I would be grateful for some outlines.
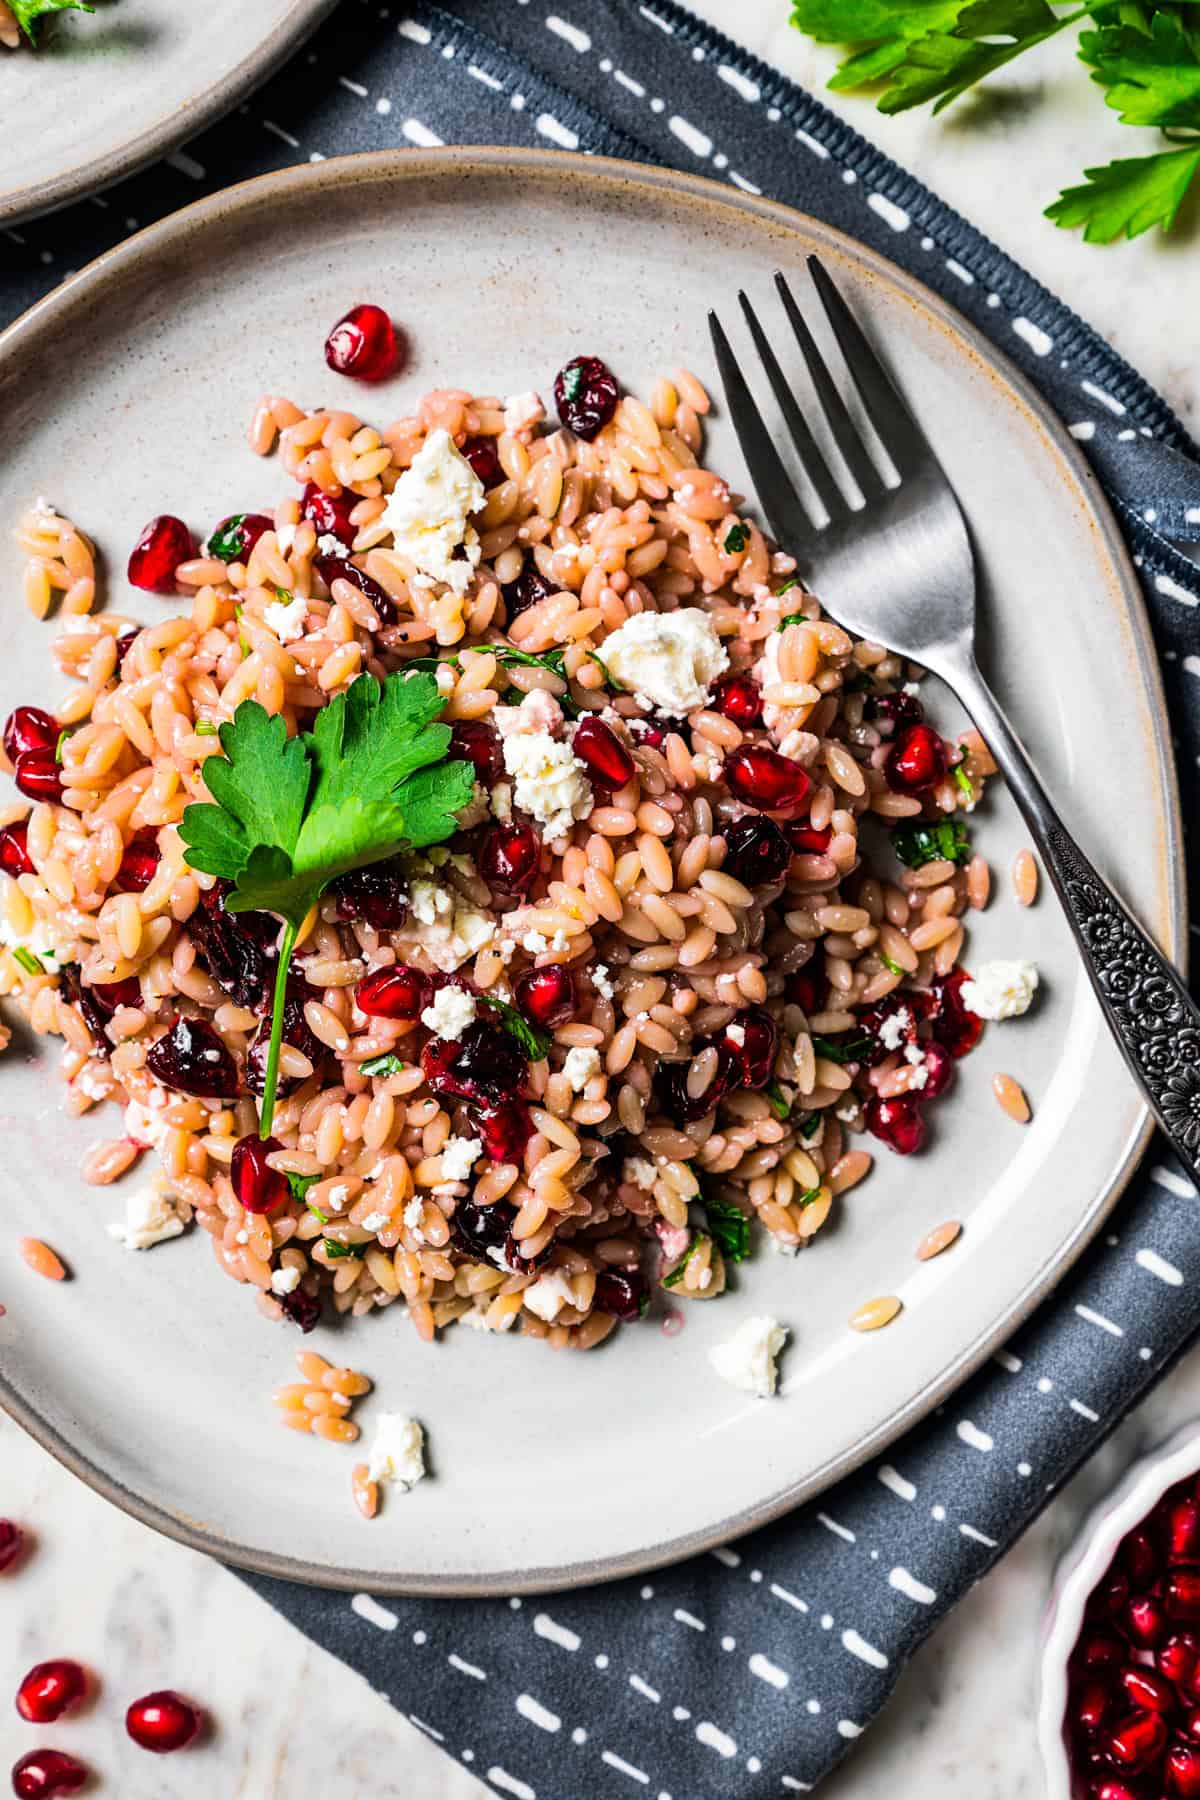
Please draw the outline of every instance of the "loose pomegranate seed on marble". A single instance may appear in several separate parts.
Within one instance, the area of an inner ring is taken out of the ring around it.
[[[301,501],[301,515],[313,524],[318,536],[332,535],[350,549],[358,531],[351,521],[350,514],[358,502],[358,495],[345,491],[336,497],[328,495],[315,482],[308,482],[303,491]]]
[[[762,699],[760,685],[748,674],[724,676],[717,681],[712,691],[711,708],[746,729],[760,723],[762,714]]]
[[[314,565],[327,587],[331,589],[334,581],[338,579],[346,580],[366,598],[374,610],[382,627],[396,623],[398,617],[395,604],[382,585],[347,558],[326,555],[315,558]]]
[[[88,1683],[86,1673],[79,1663],[66,1659],[55,1659],[34,1665],[21,1682],[16,1697],[16,1708],[21,1717],[28,1722],[38,1724],[53,1723],[85,1697]]]
[[[576,983],[571,969],[561,964],[523,970],[513,981],[514,1002],[526,1018],[548,1030],[554,1030],[574,1017],[578,1006]]]
[[[1163,1774],[1165,1793],[1174,1800],[1200,1800],[1200,1749],[1190,1744],[1176,1743],[1167,1752]]]
[[[403,1021],[416,1021],[433,999],[433,984],[428,974],[411,966],[399,964],[381,968],[360,981],[355,991],[355,1003],[361,1012],[371,1016]]]
[[[646,1305],[646,1284],[640,1270],[626,1270],[606,1269],[597,1274],[593,1303],[596,1309],[613,1315],[623,1322],[632,1322],[641,1317]]]
[[[1168,1726],[1160,1714],[1138,1710],[1128,1715],[1106,1733],[1101,1740],[1102,1748],[1113,1763],[1123,1770],[1136,1774],[1146,1769],[1161,1756],[1168,1739]]]
[[[467,439],[462,446],[461,453],[483,485],[485,489],[498,485],[505,479],[503,470],[497,450],[496,440],[491,437],[473,437]]]
[[[145,1067],[162,1084],[177,1091],[208,1098],[233,1098],[238,1092],[238,1073],[232,1055],[212,1027],[205,1022],[179,1017],[171,1029],[154,1043],[147,1054]]]
[[[138,834],[126,847],[116,876],[116,886],[124,892],[143,892],[149,886],[157,871],[160,860],[156,831],[146,831]]]
[[[39,707],[21,705],[9,714],[3,729],[3,747],[10,761],[14,762],[19,754],[33,750],[43,749],[54,750],[61,732],[56,719]]]
[[[541,849],[540,841],[530,825],[512,822],[493,825],[484,836],[477,860],[478,871],[491,889],[502,893],[523,894],[537,875]]]
[[[591,715],[585,715],[578,723],[571,744],[573,752],[584,764],[593,780],[612,789],[619,789],[632,780],[635,773],[635,764],[630,752],[603,721]]]
[[[179,564],[195,558],[197,553],[196,541],[184,522],[174,515],[159,515],[146,526],[129,557],[127,573],[130,584],[147,591],[168,595],[176,592],[175,570]]]
[[[789,868],[793,852],[791,843],[774,821],[762,814],[749,814],[722,829],[728,851],[721,869],[749,887],[771,886],[782,880]]]
[[[126,1728],[129,1736],[142,1748],[160,1754],[171,1753],[184,1747],[196,1737],[202,1724],[202,1713],[193,1705],[173,1690],[158,1690],[132,1702],[126,1711]]]
[[[939,735],[928,724],[916,723],[905,727],[900,731],[884,765],[885,778],[891,790],[907,795],[921,794],[938,784],[946,775],[948,764],[945,748]]]
[[[334,325],[326,338],[324,354],[327,365],[336,372],[366,381],[381,381],[391,376],[398,363],[397,335],[391,318],[383,308],[369,303],[359,303]]]
[[[556,407],[562,424],[585,441],[592,441],[612,417],[616,409],[620,391],[616,378],[601,359],[593,356],[578,356],[567,363],[556,376],[553,389]]]
[[[519,1166],[526,1147],[534,1129],[528,1107],[523,1100],[514,1098],[476,1105],[472,1111],[472,1119],[482,1141],[485,1155],[495,1162]]]
[[[283,1204],[288,1197],[289,1188],[286,1176],[269,1165],[267,1156],[283,1147],[273,1136],[264,1140],[252,1134],[242,1137],[235,1146],[230,1163],[230,1179],[236,1198],[246,1211],[256,1214],[267,1214]]]
[[[27,821],[19,821],[0,829],[0,869],[13,878],[23,874],[35,874],[35,868],[27,846],[28,830]]]
[[[13,1766],[11,1773],[12,1792],[20,1800],[58,1800],[61,1796],[76,1794],[90,1777],[88,1767],[67,1753],[49,1747],[34,1750],[21,1757]]]
[[[799,764],[762,745],[743,745],[732,751],[725,760],[725,772],[728,785],[737,798],[764,811],[791,814],[797,813],[807,804],[812,785],[809,776]]]
[[[63,793],[62,772],[53,749],[34,749],[20,753],[16,758],[14,766],[14,780],[18,789],[30,799],[56,802]]]
[[[0,1518],[0,1574],[16,1562],[24,1546],[25,1535],[21,1527],[11,1520]]]
[[[336,901],[338,918],[350,920],[363,920],[376,931],[395,930],[404,924],[408,915],[408,885],[406,873],[399,861],[388,859],[348,872],[334,880],[329,891]]]
[[[505,585],[502,590],[509,624],[530,607],[558,591],[552,582],[542,575],[532,555],[527,553],[521,571],[513,581]]]
[[[885,1100],[876,1096],[868,1100],[864,1109],[864,1119],[868,1130],[900,1155],[910,1155],[919,1149],[925,1137],[925,1123],[917,1103],[908,1095]]]

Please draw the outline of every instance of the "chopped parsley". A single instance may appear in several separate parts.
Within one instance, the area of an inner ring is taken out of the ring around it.
[[[243,538],[242,527],[247,514],[241,513],[230,516],[210,537],[207,546],[207,554],[227,564],[241,559],[243,552]]]
[[[961,761],[952,767],[951,774],[956,784],[969,800],[974,800],[974,789]]]
[[[25,946],[19,945],[12,948],[12,955],[25,972],[32,975],[40,975],[46,973],[44,966],[38,957]]]
[[[806,616],[803,612],[793,612],[783,616],[776,627],[776,631],[782,631],[791,625],[805,622]]]
[[[694,1232],[681,1258],[663,1279],[662,1286],[668,1289],[673,1289],[681,1283],[688,1264],[702,1242],[706,1241],[707,1233]]]
[[[60,766],[63,762],[63,754],[65,742],[71,735],[70,728],[63,728],[59,734],[55,746],[55,762]]]
[[[861,1060],[874,1046],[874,1039],[865,1033],[856,1037],[852,1036],[837,1042],[822,1036],[814,1036],[812,1040],[813,1046],[817,1054],[834,1063],[841,1064]]]
[[[357,1247],[325,1237],[323,1242],[327,1257],[332,1260],[338,1260],[352,1257],[358,1254]]]
[[[739,522],[732,526],[725,537],[723,547],[726,554],[731,555],[739,554],[746,549],[750,540],[750,534],[748,528]]]
[[[899,825],[891,832],[891,842],[894,853],[907,868],[916,869],[936,860],[947,860],[957,864],[964,864],[971,856],[971,844],[967,829],[957,818],[939,820],[934,824],[918,821]]]
[[[200,720],[195,723],[194,728],[194,734],[201,736],[218,736],[218,728],[211,721],[205,720]]]
[[[577,398],[583,385],[584,373],[582,366],[577,362],[567,365],[560,377],[562,393],[566,400],[573,401]]]
[[[813,1203],[820,1195],[821,1189],[819,1185],[808,1190],[803,1194],[795,1198],[793,1203],[801,1207],[805,1207]]]
[[[234,610],[235,618],[238,622],[238,639],[243,661],[251,655],[251,646],[241,625],[244,609],[239,603]]]
[[[799,585],[799,578],[796,576],[791,576],[785,580],[776,593],[777,598]]]
[[[787,1099],[778,1081],[773,1079],[768,1082],[764,1091],[767,1099],[776,1117],[781,1121],[786,1121],[790,1115],[791,1104]]]
[[[905,972],[896,962],[880,950],[878,954],[880,960],[889,973],[898,978],[902,978]]]
[[[798,1124],[799,1133],[806,1141],[814,1137],[822,1122],[822,1114],[814,1111]]]
[[[69,10],[78,10],[91,13],[96,9],[84,0],[8,0],[18,26],[25,32],[31,44],[38,45],[37,30],[38,22],[49,15]]]
[[[387,1078],[400,1073],[405,1066],[403,1060],[394,1053],[388,1052],[361,1062],[359,1068],[362,1074],[374,1077]]]
[[[322,1178],[319,1174],[302,1174],[286,1172],[286,1179],[291,1196],[307,1206],[323,1225],[328,1223],[328,1217],[306,1199],[310,1188]]]
[[[703,1202],[709,1233],[726,1261],[736,1263],[745,1260],[749,1252],[749,1218],[741,1209],[734,1205],[713,1198],[706,1198]]]
[[[483,1002],[499,1014],[501,1026],[522,1046],[532,1061],[541,1061],[546,1057],[553,1041],[551,1036],[526,1020],[517,1009],[501,999],[488,993],[483,993],[479,997]]]

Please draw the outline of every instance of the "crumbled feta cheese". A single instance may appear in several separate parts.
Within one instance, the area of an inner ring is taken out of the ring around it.
[[[732,1023],[726,1027],[725,1035],[728,1042],[739,1047],[744,1046],[746,1034],[744,1025]]]
[[[541,421],[545,416],[545,406],[540,396],[534,390],[506,397],[504,408],[504,427],[506,432],[517,433]]]
[[[501,822],[510,821],[512,814],[512,786],[506,782],[497,782],[490,792],[490,808],[494,817]]]
[[[249,1243],[249,1231],[244,1227],[235,1234],[235,1241],[241,1245],[245,1245]]]
[[[124,1134],[141,1147],[155,1147],[171,1128],[158,1115],[162,1108],[149,1105],[144,1105],[133,1099],[126,1107],[124,1114]]]
[[[657,1179],[657,1171],[652,1163],[642,1158],[630,1158],[625,1160],[622,1173],[622,1179],[646,1191],[652,1190]]]
[[[422,1220],[424,1202],[420,1195],[414,1194],[405,1207],[403,1215],[403,1222],[410,1231],[418,1231]]]
[[[467,519],[484,504],[484,485],[444,429],[438,428],[431,432],[408,470],[399,479],[382,515],[382,525],[392,533],[395,551],[414,566],[421,575],[443,583],[463,595],[481,556],[478,534]]]
[[[428,880],[418,879],[411,883],[409,900],[412,917],[421,923],[433,924],[441,914],[453,912],[453,897],[447,890]]]
[[[288,522],[275,527],[278,546],[284,556],[289,556],[293,548],[296,534],[298,528],[297,524]]]
[[[1025,960],[998,960],[980,965],[975,976],[966,980],[960,990],[964,1006],[978,1017],[994,1022],[1023,1015],[1028,1009],[1038,985],[1038,970],[1033,962]]]
[[[575,1306],[574,1294],[568,1277],[563,1270],[555,1269],[544,1274],[522,1293],[522,1300],[527,1309],[546,1322],[552,1322],[564,1305]]]
[[[716,1372],[731,1385],[762,1397],[769,1397],[776,1392],[777,1374],[775,1359],[790,1333],[769,1314],[746,1318],[731,1338],[710,1350],[709,1359]]]
[[[277,636],[282,645],[303,637],[309,602],[302,596],[298,596],[288,602],[275,601],[264,607],[263,621]]]
[[[607,965],[596,963],[589,972],[591,983],[596,993],[605,999],[611,1001],[614,995],[614,988]]]
[[[727,668],[730,660],[707,613],[698,608],[682,608],[670,613],[643,612],[634,615],[606,638],[601,648],[606,669],[623,687],[633,690],[639,703],[672,717],[684,715],[709,702],[711,682]]]
[[[453,972],[493,938],[496,930],[494,921],[457,895],[433,882],[419,878],[413,880],[409,894],[410,918],[405,935],[420,945],[437,967],[444,972]]]
[[[521,947],[531,954],[536,955],[546,952],[549,947],[549,942],[541,931],[531,930],[525,934],[521,941]]]
[[[560,954],[565,953],[569,946],[569,937],[565,929],[559,928],[555,932],[550,944],[551,953]]]
[[[569,745],[557,741],[544,732],[531,734],[514,734],[503,740],[504,767],[515,780],[513,797],[516,805],[529,814],[544,828],[547,838],[552,841],[565,835],[576,820],[587,818],[593,807],[592,791],[584,773],[584,765],[573,753]]]
[[[362,1228],[375,1234],[387,1226],[390,1216],[387,1212],[379,1211],[371,1211],[361,1221]]]
[[[532,689],[517,706],[499,705],[487,716],[502,738],[543,733],[553,736],[559,735],[565,722],[561,707],[554,697],[541,689]]]
[[[162,1188],[153,1184],[149,1184],[127,1195],[125,1220],[108,1225],[109,1235],[118,1240],[129,1250],[145,1250],[159,1243],[182,1235],[185,1221],[178,1214],[174,1198]]]
[[[911,1015],[906,1008],[901,1008],[884,1019],[879,1027],[878,1034],[880,1041],[887,1050],[894,1051],[898,1049],[911,1028]]]
[[[482,1139],[452,1136],[443,1148],[441,1155],[441,1169],[443,1177],[448,1181],[458,1181],[467,1179],[474,1164],[483,1153]]]
[[[347,547],[335,533],[323,533],[317,537],[315,549],[318,554],[322,556],[345,560],[347,556]]]
[[[601,1059],[598,1051],[591,1047],[577,1047],[569,1050],[565,1059],[562,1071],[575,1093],[582,1092],[588,1081],[601,1070]]]
[[[516,951],[517,946],[515,940],[505,937],[496,948],[502,962],[506,965],[510,963]]]
[[[421,1021],[427,1028],[443,1038],[455,1040],[460,1039],[465,1029],[474,1021],[476,1014],[476,1003],[473,995],[459,987],[447,986],[437,990],[431,1005],[422,1011]]]
[[[860,1104],[857,1098],[852,1095],[849,1099],[844,1100],[835,1109],[835,1117],[843,1123],[850,1124],[857,1122],[860,1112]]]
[[[367,1459],[367,1474],[370,1481],[392,1483],[405,1493],[426,1475],[423,1450],[424,1434],[419,1422],[401,1413],[382,1414],[377,1422],[375,1434]]]
[[[286,1266],[272,1271],[270,1282],[271,1292],[280,1297],[293,1293],[301,1281],[301,1270],[293,1266]]]

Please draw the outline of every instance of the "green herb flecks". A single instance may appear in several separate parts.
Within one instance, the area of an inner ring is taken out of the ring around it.
[[[12,948],[12,954],[14,958],[25,972],[31,975],[41,975],[46,973],[45,967],[37,955],[23,945],[18,945]]]
[[[749,1234],[750,1221],[747,1215],[737,1206],[715,1199],[705,1197],[703,1204],[709,1233],[726,1261],[736,1263],[745,1260],[749,1253]]]
[[[241,513],[230,516],[211,534],[207,544],[207,554],[227,564],[241,559],[243,552],[243,539],[242,528],[247,514]]]
[[[904,823],[894,828],[891,834],[891,846],[898,859],[909,869],[918,869],[933,861],[947,860],[960,865],[969,860],[972,849],[968,830],[960,820],[953,818],[930,823],[920,821]]]
[[[360,1254],[357,1246],[342,1243],[336,1240],[326,1237],[322,1240],[327,1257],[331,1260],[339,1260],[352,1257]]]
[[[902,967],[880,949],[877,953],[881,962],[888,971],[898,979],[902,978],[905,972]]]
[[[772,1079],[768,1082],[764,1091],[767,1099],[777,1119],[784,1122],[790,1117],[791,1105],[777,1080]]]
[[[748,528],[740,522],[734,524],[727,533],[723,545],[724,552],[728,555],[736,555],[742,553],[748,546],[750,539],[750,534]]]
[[[776,627],[776,631],[783,631],[791,625],[806,622],[806,615],[801,612],[792,612],[783,616]]]
[[[776,591],[776,598],[780,597],[795,587],[799,585],[799,578],[796,576],[791,576],[785,580],[782,584]]]
[[[550,1034],[533,1025],[512,1005],[489,993],[483,993],[478,997],[499,1015],[501,1025],[522,1047],[534,1062],[541,1061],[547,1056],[553,1040]]]
[[[360,1072],[371,1077],[388,1078],[401,1072],[405,1066],[403,1059],[390,1052],[363,1061],[359,1065]]]
[[[234,610],[235,619],[238,623],[238,639],[243,662],[251,655],[251,645],[242,627],[242,621],[244,610],[243,605],[237,604]]]
[[[84,0],[9,0],[9,4],[18,25],[25,33],[30,42],[36,46],[38,42],[38,30],[40,22],[50,15],[72,10],[94,13],[95,7]]]
[[[666,1276],[664,1276],[661,1284],[664,1288],[672,1289],[678,1286],[682,1281],[688,1264],[700,1245],[706,1238],[706,1234],[694,1231],[688,1245],[680,1259]]]
[[[198,736],[218,736],[218,727],[209,720],[201,720],[194,723],[194,734]]]
[[[813,1203],[819,1196],[822,1188],[818,1185],[807,1190],[802,1194],[794,1199],[792,1203],[803,1208]]]
[[[818,1035],[812,1038],[813,1047],[817,1055],[823,1057],[827,1060],[840,1065],[859,1060],[873,1048],[874,1040],[865,1033],[838,1041]]]
[[[322,1178],[319,1174],[301,1174],[288,1172],[285,1177],[292,1198],[308,1206],[307,1196],[309,1189]],[[323,1224],[328,1222],[327,1217],[314,1206],[309,1207]]]
[[[55,763],[61,766],[64,759],[63,755],[65,743],[72,734],[70,728],[63,728],[58,735],[55,746]]]
[[[969,801],[974,800],[975,796],[974,787],[966,773],[963,763],[961,761],[953,766],[951,772],[954,782],[964,794]]]
[[[567,401],[574,401],[578,396],[582,388],[584,376],[583,368],[577,363],[573,363],[564,370],[560,378],[563,396]]]
[[[823,1115],[818,1112],[813,1112],[800,1122],[797,1128],[800,1134],[806,1141],[810,1140],[815,1136],[821,1125]]]

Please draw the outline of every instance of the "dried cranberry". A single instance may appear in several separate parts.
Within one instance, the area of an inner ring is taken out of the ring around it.
[[[32,800],[55,801],[61,797],[63,790],[62,772],[53,749],[36,749],[21,753],[15,758],[14,781],[19,790]]]
[[[1157,1650],[1155,1656],[1155,1665],[1162,1674],[1179,1688],[1189,1687],[1200,1660],[1200,1636],[1186,1630],[1172,1633]]]
[[[328,1054],[327,1048],[311,1031],[304,1016],[306,988],[302,979],[289,979],[283,1014],[282,1041],[299,1050],[317,1068]],[[260,1096],[264,1093],[270,1036],[270,1020],[265,1017],[247,1053],[246,1084],[252,1092]],[[277,1096],[284,1097],[300,1085],[300,1078],[278,1075]]]
[[[8,1519],[0,1518],[0,1573],[9,1568],[18,1559],[24,1545],[24,1533],[19,1525]]]
[[[35,873],[35,868],[27,846],[28,830],[27,821],[19,821],[0,829],[0,868],[11,877]]]
[[[1136,1774],[1146,1769],[1162,1755],[1168,1739],[1168,1726],[1158,1713],[1137,1711],[1130,1714],[1108,1732],[1102,1742],[1103,1749],[1112,1762],[1121,1769]]]
[[[208,1098],[231,1098],[236,1096],[239,1084],[236,1065],[229,1051],[212,1027],[202,1021],[179,1017],[171,1029],[154,1043],[147,1054],[145,1067],[162,1084],[177,1091]]]
[[[1171,1683],[1153,1670],[1140,1664],[1129,1664],[1120,1673],[1119,1684],[1130,1707],[1168,1715],[1178,1706],[1178,1698]]]
[[[349,548],[353,545],[358,530],[350,521],[350,513],[358,503],[358,495],[345,491],[335,498],[327,494],[315,483],[309,482],[304,488],[301,501],[302,516],[313,524],[318,536],[333,535]]]
[[[907,795],[921,794],[935,786],[945,777],[947,770],[947,755],[941,738],[927,723],[917,723],[903,727],[884,765],[885,778],[891,790]]]
[[[393,322],[385,310],[374,304],[362,303],[355,306],[335,324],[326,338],[324,350],[326,363],[333,371],[367,381],[381,381],[391,376],[395,370],[398,358],[397,338]]]
[[[397,860],[387,859],[349,872],[336,878],[329,890],[336,901],[338,918],[350,920],[363,920],[376,931],[396,930],[403,925],[408,915],[407,880],[403,867]]]
[[[16,1708],[21,1717],[28,1722],[38,1724],[52,1723],[83,1699],[87,1690],[87,1676],[80,1664],[69,1659],[55,1659],[35,1665],[22,1680],[16,1695]]]
[[[762,714],[762,697],[758,683],[748,674],[723,676],[715,685],[712,691],[711,705],[713,709],[742,727],[747,729],[760,723]]]
[[[241,1007],[257,1008],[265,1003],[273,977],[273,960],[261,942],[268,932],[260,922],[267,919],[272,939],[277,932],[278,925],[266,915],[229,912],[226,905],[226,888],[222,885],[201,893],[201,904],[191,915],[186,926],[187,933],[204,960],[213,979]]]
[[[950,1084],[954,1073],[954,1064],[949,1052],[935,1040],[922,1045],[923,1064],[926,1074],[926,1081],[919,1091],[923,1100],[930,1101],[940,1096]]]
[[[519,1165],[534,1128],[527,1105],[519,1099],[509,1099],[487,1104],[480,1104],[473,1109],[472,1117],[483,1144],[485,1155],[494,1162]]]
[[[790,864],[793,849],[775,821],[761,814],[750,814],[723,828],[727,849],[723,870],[747,886],[754,887],[773,885],[783,879]]]
[[[100,1044],[105,1044],[106,1027],[111,1014],[98,997],[94,989],[82,984],[80,966],[75,963],[64,963],[59,970],[60,984],[69,1001],[76,1006],[93,1036]]]
[[[542,575],[531,553],[526,553],[522,569],[515,579],[503,587],[503,592],[509,624],[530,607],[558,591],[552,582]]]
[[[976,1045],[983,1030],[983,1021],[965,1006],[961,990],[968,976],[960,967],[933,984],[926,1003],[926,1015],[929,1020],[934,1038],[957,1058],[968,1054]]]
[[[230,1180],[237,1200],[246,1211],[256,1214],[267,1214],[282,1205],[288,1197],[289,1189],[286,1175],[270,1166],[266,1158],[283,1147],[273,1136],[265,1140],[253,1134],[242,1137],[234,1147],[230,1164]]]
[[[39,708],[21,705],[17,707],[7,718],[3,731],[3,747],[10,761],[15,762],[18,754],[39,749],[54,751],[61,731],[58,723],[50,714]]]
[[[524,1016],[545,1029],[553,1030],[573,1018],[577,1010],[578,1000],[574,976],[570,968],[561,964],[537,968],[529,968],[518,974],[513,984],[515,1003]]]
[[[1167,1573],[1163,1585],[1163,1602],[1165,1610],[1169,1617],[1188,1621],[1200,1619],[1200,1569],[1174,1568]]]
[[[380,968],[364,978],[355,989],[355,1003],[362,1012],[370,1016],[402,1021],[416,1021],[433,999],[433,984],[428,974],[412,966],[400,964]]]
[[[564,426],[586,441],[592,441],[613,416],[619,399],[619,387],[614,375],[600,359],[592,356],[579,356],[567,363],[556,376],[553,390],[557,411]]]
[[[866,1128],[900,1155],[909,1155],[919,1149],[925,1136],[925,1124],[917,1102],[909,1095],[886,1099],[875,1096],[868,1100],[864,1110]]]
[[[18,1800],[54,1800],[78,1792],[89,1778],[90,1770],[73,1756],[52,1748],[41,1748],[27,1753],[14,1764],[11,1772],[12,1790]]]
[[[537,874],[540,858],[541,844],[530,825],[510,822],[494,824],[486,833],[479,852],[477,866],[481,876],[493,890],[503,893],[522,895],[529,888]]]
[[[922,722],[924,718],[923,706],[917,697],[901,690],[895,692],[868,696],[864,704],[864,718],[869,721],[890,723],[894,728]]]
[[[349,559],[324,555],[315,558],[315,568],[329,589],[337,579],[346,580],[366,598],[374,610],[382,627],[396,623],[398,616],[394,602],[381,585]]]
[[[142,1003],[141,984],[135,975],[122,980],[109,983],[93,983],[89,990],[95,1001],[110,1016],[119,1009],[125,1007],[140,1007]]]
[[[793,823],[785,823],[784,832],[791,847],[798,853],[823,855],[828,851],[832,836],[832,828],[828,826],[818,829],[808,825],[800,825]]]
[[[512,1222],[516,1215],[514,1207],[504,1201],[499,1201],[490,1206],[480,1206],[470,1199],[462,1198],[457,1203],[451,1224],[454,1240],[467,1254],[476,1256],[481,1260],[491,1260],[489,1250],[502,1250],[510,1234]]]
[[[275,529],[274,518],[262,513],[240,513],[227,516],[212,531],[206,545],[206,553],[226,563],[247,561],[256,543],[266,532]]]
[[[1175,1800],[1200,1800],[1200,1750],[1190,1744],[1176,1742],[1167,1752],[1163,1773],[1165,1793]]]
[[[1094,1676],[1089,1676],[1072,1691],[1068,1707],[1068,1715],[1073,1725],[1088,1736],[1093,1736],[1112,1715],[1116,1701],[1114,1690],[1106,1681]]]
[[[625,1270],[605,1269],[596,1276],[593,1305],[599,1311],[611,1314],[623,1322],[634,1322],[642,1316],[648,1304],[645,1281],[640,1270]]]
[[[515,1097],[524,1085],[528,1072],[528,1057],[513,1036],[483,1020],[477,1020],[466,1028],[460,1039],[430,1038],[421,1054],[421,1065],[430,1089],[438,1096],[456,1097],[473,1102],[498,1102]]]
[[[132,1702],[126,1711],[126,1728],[129,1735],[141,1748],[157,1753],[169,1753],[183,1748],[195,1738],[201,1727],[202,1716],[198,1709],[176,1692],[169,1690],[158,1690]]]
[[[160,515],[151,521],[145,528],[129,557],[127,573],[129,582],[138,588],[161,594],[173,594],[176,588],[175,571],[178,565],[196,557],[197,549],[195,539],[183,521],[173,515]]]
[[[669,1062],[660,1064],[655,1077],[655,1085],[662,1110],[670,1120],[685,1123],[694,1122],[710,1112],[735,1088],[742,1083],[742,1064],[735,1047],[722,1038],[718,1041],[702,1040],[693,1045],[694,1057],[708,1047],[716,1048],[717,1056],[717,1069],[711,1081],[701,1094],[694,1096],[688,1093],[686,1082],[693,1062]]]
[[[807,962],[786,977],[784,991],[785,1000],[800,1007],[808,1015],[821,1010],[827,984],[825,969],[826,954],[823,942],[817,941]]]
[[[1130,1531],[1123,1540],[1119,1552],[1119,1560],[1135,1588],[1141,1590],[1149,1587],[1159,1572],[1161,1564],[1161,1555],[1155,1540],[1142,1525]]]
[[[778,1030],[774,1019],[762,1008],[754,1007],[740,1011],[725,1029],[724,1042],[732,1048],[741,1068],[741,1084],[752,1091],[762,1089],[771,1078],[778,1046]]]
[[[467,439],[463,444],[461,453],[485,488],[488,489],[501,483],[505,478],[494,437],[475,436]]]
[[[799,764],[762,745],[744,745],[731,752],[725,761],[725,774],[730,789],[739,800],[767,811],[795,815],[806,805],[811,789],[810,778]]]
[[[311,1332],[320,1321],[322,1308],[319,1295],[310,1294],[300,1287],[278,1298],[282,1313],[305,1334]]]
[[[630,752],[603,721],[591,715],[585,715],[578,723],[572,741],[572,751],[585,765],[593,780],[612,789],[619,789],[634,778],[635,764]]]
[[[150,884],[157,872],[160,859],[156,831],[138,832],[125,849],[116,877],[116,886],[124,892],[143,892]]]
[[[451,723],[451,755],[472,762],[478,782],[486,789],[490,789],[505,774],[501,739],[495,728],[482,720],[461,720]]]

